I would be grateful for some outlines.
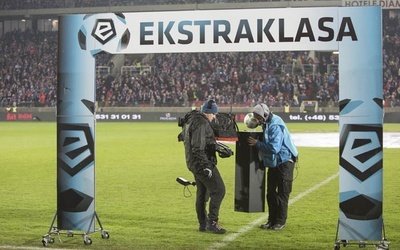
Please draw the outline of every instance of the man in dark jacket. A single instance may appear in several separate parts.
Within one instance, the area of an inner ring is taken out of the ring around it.
[[[218,107],[214,100],[207,100],[202,107],[201,111],[190,116],[183,128],[183,137],[185,150],[186,162],[188,168],[193,173],[197,188],[196,197],[196,210],[199,223],[199,231],[210,231],[219,234],[223,234],[227,231],[218,225],[220,206],[225,195],[225,185],[217,168],[216,147],[216,141],[214,132],[211,126],[211,121],[215,118],[218,111]],[[206,205],[208,198],[208,193],[210,197],[208,216],[207,214]]]

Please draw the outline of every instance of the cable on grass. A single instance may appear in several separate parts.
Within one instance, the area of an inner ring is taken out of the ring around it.
[[[191,197],[192,195],[192,194],[188,186],[184,186],[183,193],[184,197],[187,198]]]

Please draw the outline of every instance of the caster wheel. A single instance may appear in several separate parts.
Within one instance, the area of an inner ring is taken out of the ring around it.
[[[84,239],[84,244],[87,245],[91,245],[92,243],[92,242],[91,238],[88,238]]]
[[[48,243],[46,239],[44,238],[43,237],[42,242],[43,246],[46,247],[48,246]]]
[[[51,237],[48,238],[48,243],[52,243],[51,244],[55,242],[55,239]]]
[[[339,245],[335,245],[334,248],[334,250],[339,250],[340,248],[340,246]]]
[[[102,232],[101,237],[104,239],[109,239],[110,236],[108,232],[107,231],[103,231],[105,232]]]
[[[389,249],[389,243],[386,238],[383,238],[381,242],[381,246],[385,248],[382,249]]]

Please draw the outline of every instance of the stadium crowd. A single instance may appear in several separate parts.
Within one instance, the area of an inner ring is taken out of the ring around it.
[[[325,71],[320,71],[313,75],[304,73],[303,64],[315,63],[314,59],[308,56],[309,52],[233,52],[229,53],[196,53],[174,54],[154,54],[154,66],[155,70],[150,73],[146,71],[132,75],[128,73],[116,76],[114,80],[107,77],[98,80],[98,87],[102,90],[98,95],[103,101],[100,105],[109,106],[127,106],[147,104],[151,106],[188,106],[197,101],[201,102],[210,97],[214,98],[220,105],[251,105],[256,102],[265,101],[271,106],[299,106],[302,100],[312,96],[317,100],[327,103],[331,100],[331,105],[338,101],[338,75],[335,71],[328,75]],[[282,65],[294,65],[297,74],[282,73]],[[337,64],[336,57],[330,57],[325,61],[330,63],[330,59]]]
[[[150,64],[152,70],[119,73],[114,75],[97,75],[96,80],[98,107],[123,106],[189,106],[196,102],[202,102],[209,97],[213,98],[221,105],[250,106],[257,102],[266,102],[270,107],[299,106],[303,100],[318,100],[320,107],[338,106],[339,73],[335,70],[327,71],[327,65],[338,65],[338,57],[332,53],[315,54],[308,52],[251,52],[205,53],[154,54],[150,61],[137,61],[127,56],[125,62],[126,66]],[[13,31],[4,35],[0,41],[0,103],[1,107],[12,106],[32,106],[55,107],[57,99],[57,32],[36,32],[32,30]],[[390,18],[384,14],[383,51],[383,88],[385,107],[400,107],[400,36],[400,24],[398,18]],[[109,65],[111,55],[99,54],[96,61],[96,65]],[[292,65],[295,71],[285,72],[283,65]],[[311,73],[305,70],[305,65],[314,65],[315,70]]]

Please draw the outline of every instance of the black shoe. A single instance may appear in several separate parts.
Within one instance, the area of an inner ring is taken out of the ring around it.
[[[273,226],[272,227],[273,230],[283,230],[281,229],[285,228],[285,224],[280,224],[278,223]]]
[[[208,221],[207,223],[201,223],[199,226],[199,231],[201,232],[205,232],[208,225]]]
[[[267,223],[260,225],[260,228],[265,229],[271,229],[273,225],[273,222],[272,224],[269,220]]]
[[[213,223],[207,225],[206,228],[206,230],[217,234],[225,234],[226,232],[226,230],[221,227],[216,221],[211,222]]]

